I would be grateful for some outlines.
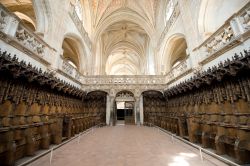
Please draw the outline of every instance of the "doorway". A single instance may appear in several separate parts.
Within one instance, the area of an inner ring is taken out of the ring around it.
[[[134,124],[135,124],[134,107],[134,102],[135,102],[133,93],[132,93],[128,91],[123,91],[118,93],[115,100],[115,104],[114,109],[115,107],[114,114],[114,124],[117,125]]]
[[[117,109],[117,120],[125,120],[125,109]]]
[[[120,101],[117,101],[116,104],[116,125],[125,125],[125,107],[124,102]]]

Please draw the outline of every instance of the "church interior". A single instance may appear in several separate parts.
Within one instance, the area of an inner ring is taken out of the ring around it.
[[[250,73],[250,0],[0,0],[0,166],[31,165],[37,166],[54,165],[121,166],[182,166],[205,165],[250,165]]]

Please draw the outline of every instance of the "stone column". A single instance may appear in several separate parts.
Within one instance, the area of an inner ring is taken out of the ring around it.
[[[140,98],[139,97],[135,97],[134,114],[135,112],[135,124],[139,125],[140,123],[140,109],[139,104]]]
[[[143,112],[143,97],[141,94],[139,104],[139,111],[140,119],[140,123],[142,126],[144,121]]]
[[[111,126],[115,125],[114,109],[114,103],[115,97],[114,96],[110,96],[110,124]]]
[[[110,121],[111,111],[111,105],[110,101],[111,103],[110,97],[111,96],[107,95],[106,106],[106,125],[110,125]]]

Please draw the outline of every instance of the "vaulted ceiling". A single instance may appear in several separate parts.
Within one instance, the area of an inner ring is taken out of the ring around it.
[[[89,3],[91,12],[93,27],[95,27],[103,20],[111,14],[116,11],[120,9],[130,9],[137,13],[146,19],[153,25],[155,24],[155,18],[157,13],[157,9],[159,4],[159,0],[111,0],[89,0]]]
[[[104,59],[104,63],[106,60],[106,74],[119,75],[133,75],[142,74],[144,70],[145,54],[147,46],[148,36],[144,29],[143,29],[138,25],[134,23],[126,21],[121,21],[111,25],[103,32],[102,37],[102,47]]]
[[[91,22],[91,25],[84,25],[89,33],[94,44],[98,43],[99,47],[96,52],[96,59],[99,59],[96,65],[102,72],[98,74],[119,75],[131,75],[144,74],[147,66],[147,54],[152,36],[155,35],[155,27],[159,10],[157,10],[160,6],[162,0],[82,0],[85,14],[85,22]]]

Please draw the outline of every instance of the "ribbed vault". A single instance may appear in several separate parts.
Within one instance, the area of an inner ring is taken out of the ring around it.
[[[111,75],[134,75],[143,74],[144,70],[145,62],[145,54],[147,46],[148,36],[144,29],[141,28],[138,24],[127,21],[121,21],[116,23],[109,26],[103,33],[101,38],[102,44],[103,61],[105,64],[105,70],[106,74]]]

